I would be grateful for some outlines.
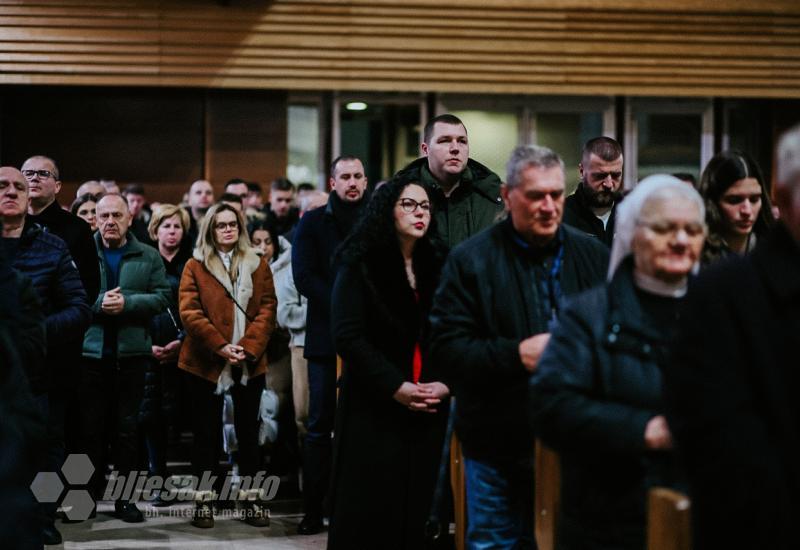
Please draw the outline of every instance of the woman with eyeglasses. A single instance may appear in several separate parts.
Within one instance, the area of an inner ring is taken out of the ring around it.
[[[435,366],[427,361],[428,314],[440,271],[442,256],[429,235],[433,235],[430,194],[421,184],[392,181],[376,189],[364,215],[338,251],[339,269],[333,289],[331,315],[335,347],[343,363],[335,432],[329,549],[375,548],[418,549],[424,547],[424,526],[430,508],[444,432],[449,390],[439,379]]]
[[[566,549],[645,549],[646,505],[647,490],[654,485],[679,486],[682,480],[672,452],[672,437],[665,417],[662,396],[662,373],[668,365],[669,348],[679,324],[679,307],[685,295],[690,274],[697,269],[705,236],[703,199],[694,189],[671,175],[655,175],[642,180],[618,207],[607,284],[578,295],[565,307],[529,385],[533,424],[536,434],[561,454],[561,508],[559,518],[559,547]]]
[[[97,228],[96,217],[96,205],[100,197],[89,193],[85,193],[74,200],[70,208],[71,213],[86,221],[90,226],[93,233]]]
[[[702,256],[703,265],[707,265],[726,257],[734,255],[742,255],[752,250],[755,246],[757,239],[764,235],[775,223],[767,184],[757,163],[744,152],[733,150],[717,154],[709,162],[702,174],[699,189],[705,201],[706,216],[709,232]]]
[[[260,464],[257,423],[261,393],[265,386],[264,377],[267,367],[266,348],[274,326],[277,304],[270,270],[266,260],[258,256],[250,244],[242,214],[229,204],[219,203],[210,208],[202,221],[193,256],[186,264],[181,280],[179,292],[180,314],[186,334],[179,356],[179,366],[193,376],[187,376],[187,390],[193,406],[193,475],[200,477],[210,474],[218,476],[213,487],[220,507],[225,507],[235,495],[220,494],[226,476],[217,470],[222,450],[222,424],[223,394],[227,392],[233,397],[235,428],[239,447],[238,456],[239,475],[255,483]],[[258,487],[251,487],[247,494],[239,495],[244,520],[254,526],[268,526],[269,516]],[[192,522],[195,527],[213,527],[213,491],[198,491]]]

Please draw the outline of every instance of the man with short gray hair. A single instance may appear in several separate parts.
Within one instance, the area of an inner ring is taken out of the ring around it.
[[[126,200],[122,195],[108,194],[97,202],[96,253],[101,273],[100,293],[92,308],[94,316],[83,342],[83,356],[87,366],[86,382],[83,388],[83,422],[89,455],[96,467],[103,464],[102,459],[107,432],[113,425],[116,437],[109,438],[114,442],[114,465],[116,470],[127,478],[139,467],[136,459],[139,442],[137,436],[139,412],[144,390],[144,377],[152,351],[150,331],[151,320],[168,306],[171,295],[162,258],[155,248],[140,243],[129,231],[131,216]],[[133,502],[124,497],[115,503],[115,512],[124,522],[141,522],[144,518]],[[95,471],[94,484],[102,482],[103,471]]]
[[[693,549],[699,550],[720,548],[733,549],[759,548],[782,549],[797,548],[796,518],[800,517],[800,503],[796,497],[800,489],[800,403],[797,398],[800,388],[796,340],[800,330],[800,124],[787,132],[778,144],[775,203],[780,209],[780,220],[772,233],[759,241],[754,251],[748,256],[708,268],[689,289],[680,335],[674,348],[672,367],[664,372],[669,426],[686,462],[692,506]]]
[[[431,359],[444,367],[445,378],[458,400],[454,427],[462,443],[465,460],[468,519],[467,545],[474,547],[536,548],[533,536],[533,434],[526,419],[527,382],[549,338],[550,326],[556,319],[564,298],[604,281],[609,253],[599,241],[561,224],[565,186],[564,163],[558,155],[549,148],[532,146],[515,148],[508,163],[507,180],[500,191],[509,213],[508,218],[460,244],[449,253],[431,312]]]

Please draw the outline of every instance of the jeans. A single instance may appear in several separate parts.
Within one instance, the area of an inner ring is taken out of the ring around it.
[[[472,550],[505,549],[511,550],[536,549],[533,520],[534,508],[534,478],[532,466],[514,463],[497,465],[464,457],[468,523],[467,534],[467,549]]]
[[[309,413],[303,460],[303,478],[304,512],[313,518],[321,520],[323,513],[323,504],[330,480],[332,453],[332,443],[331,436],[334,426],[336,391],[336,359],[328,361],[309,358],[308,365],[309,399]]]

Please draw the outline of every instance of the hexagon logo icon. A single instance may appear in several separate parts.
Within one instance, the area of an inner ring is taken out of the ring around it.
[[[84,490],[73,489],[68,491],[62,503],[66,517],[72,521],[81,521],[89,518],[95,505],[94,501],[88,491]]]
[[[92,463],[87,454],[70,454],[67,457],[61,469],[68,484],[73,485],[85,485],[89,483],[91,477],[94,472],[94,468]]]
[[[38,472],[31,484],[30,488],[37,501],[41,503],[56,503],[64,490],[64,485],[56,472]]]

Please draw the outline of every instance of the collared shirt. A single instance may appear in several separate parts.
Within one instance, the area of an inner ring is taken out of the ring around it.
[[[233,250],[229,252],[218,251],[217,250],[218,254],[223,263],[224,267],[229,274],[230,272],[232,262]]]

